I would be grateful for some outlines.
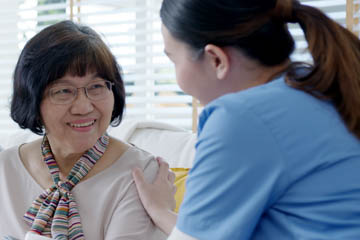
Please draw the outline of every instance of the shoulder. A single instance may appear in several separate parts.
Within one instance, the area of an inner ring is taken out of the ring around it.
[[[136,167],[140,167],[144,172],[145,179],[149,181],[153,181],[155,178],[156,174],[158,170],[158,164],[155,158],[155,156],[148,152],[135,146],[130,146],[129,151],[128,149],[128,154],[131,155],[133,160]]]
[[[283,80],[280,79],[270,83],[232,94],[228,94],[217,99],[207,105],[201,115],[199,121],[198,140],[196,146],[197,152],[196,159],[198,163],[206,159],[207,162],[213,158],[214,166],[220,166],[224,161],[218,159],[226,159],[232,163],[228,165],[229,170],[236,165],[240,167],[251,164],[256,168],[271,163],[280,172],[287,168],[287,148],[284,147],[283,141],[289,139],[289,134],[294,133],[295,125],[296,121],[290,119],[294,116],[295,120],[299,111],[288,103],[288,106],[284,106],[283,102],[297,94],[303,95],[304,93],[298,92],[285,84]],[[272,161],[267,161],[270,156]]]
[[[208,104],[205,108],[200,117],[199,126],[199,133],[207,126],[220,132],[220,133],[227,129],[231,129],[238,128],[240,124],[251,125],[257,124],[268,129],[276,135],[281,132],[289,134],[290,132],[300,128],[306,128],[310,127],[304,123],[315,124],[322,121],[331,119],[336,124],[341,125],[341,119],[332,104],[328,102],[320,100],[303,91],[292,88],[285,83],[284,78],[279,78],[272,82],[235,93],[225,95]]]
[[[286,85],[282,78],[269,83],[244,90],[237,92],[224,95],[214,100],[207,105],[202,113],[200,117],[200,124],[208,119],[212,115],[220,114],[227,120],[235,119],[245,114],[248,114],[252,111],[259,112],[258,110],[273,108],[276,105],[281,104],[283,99],[288,99],[293,93],[293,89]]]
[[[117,158],[115,162],[112,167],[114,168],[118,168],[119,171],[127,171],[131,170],[136,167],[143,169],[145,177],[151,180],[154,178],[157,172],[158,166],[157,162],[154,155],[144,150],[139,148],[134,145],[129,144],[116,139],[114,139],[115,146],[121,154]]]
[[[261,132],[264,136],[266,124],[262,119],[264,114],[266,114],[265,108],[274,108],[274,102],[270,100],[272,106],[266,107],[262,103],[267,96],[272,94],[268,93],[269,91],[262,89],[265,87],[261,86],[255,88],[225,95],[209,103],[204,109],[199,118],[199,127],[198,132],[200,141],[204,137],[211,137],[215,139],[232,141],[235,140],[234,138],[245,136],[244,133],[248,133]]]
[[[244,90],[237,92],[224,95],[220,97],[209,103],[205,110],[212,112],[212,111],[216,110],[221,109],[229,111],[232,115],[238,113],[242,113],[246,110],[267,110],[276,106],[288,106],[298,102],[299,98],[302,99],[306,98],[310,100],[317,100],[305,92],[293,88],[287,85],[283,77],[279,77],[281,78],[276,79],[271,82]]]
[[[26,143],[23,144],[18,147],[18,152],[19,156],[22,161],[26,161],[30,159],[37,159],[42,157],[41,154],[40,150],[41,148],[42,139],[37,139],[37,140]]]
[[[112,137],[111,138],[111,149],[109,148],[107,149],[112,151],[112,156],[116,158],[117,160],[121,160],[124,163],[128,163],[132,165],[136,165],[144,170],[148,164],[152,162],[155,158],[152,154],[132,144],[127,143]]]
[[[271,164],[280,172],[286,168],[285,151],[280,144],[272,122],[265,121],[265,116],[270,113],[257,110],[263,108],[262,104],[251,101],[258,99],[253,95],[258,95],[260,99],[262,95],[267,95],[267,93],[260,94],[261,91],[268,92],[261,87],[260,89],[254,89],[254,93],[248,91],[229,94],[218,99],[210,103],[201,114],[199,123],[198,140],[196,144],[196,153],[195,164],[202,164],[204,161],[204,166],[209,167],[227,169],[221,172],[224,176],[236,166],[241,169],[244,166],[252,165],[254,169],[270,164],[269,155],[272,159]],[[208,165],[209,161],[213,164]]]
[[[14,146],[9,148],[8,148],[0,152],[0,165],[6,164],[14,159],[19,157],[19,147],[21,146]]]

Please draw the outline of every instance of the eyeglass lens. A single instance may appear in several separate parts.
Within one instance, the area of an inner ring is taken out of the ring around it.
[[[85,88],[84,89],[87,97],[91,100],[100,100],[106,97],[111,91],[113,83],[109,81],[99,81],[88,84],[86,87],[77,88],[73,86],[63,86],[55,87],[50,89],[50,97],[53,103],[60,104],[64,104],[72,102],[76,97],[78,93],[79,89]]]

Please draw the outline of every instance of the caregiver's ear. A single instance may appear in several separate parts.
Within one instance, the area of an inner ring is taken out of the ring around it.
[[[229,71],[230,67],[230,58],[227,52],[222,48],[212,44],[205,45],[204,52],[206,56],[206,57],[209,62],[215,73],[217,78],[220,80],[224,79]]]

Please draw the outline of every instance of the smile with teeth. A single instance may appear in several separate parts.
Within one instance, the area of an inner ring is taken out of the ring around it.
[[[95,120],[88,122],[79,124],[75,124],[69,123],[70,126],[74,128],[79,128],[92,126],[95,122],[97,120]]]

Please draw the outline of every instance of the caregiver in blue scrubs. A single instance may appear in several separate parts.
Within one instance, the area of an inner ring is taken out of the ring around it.
[[[187,181],[185,197],[178,216],[171,211],[170,202],[163,197],[172,195],[172,183],[166,180],[167,171],[160,171],[157,178],[165,181],[144,182],[141,170],[134,170],[134,176],[142,202],[155,223],[169,234],[170,240],[211,239],[254,239],[258,240],[305,239],[330,240],[360,239],[360,41],[354,34],[332,20],[319,10],[294,0],[164,0],[161,7],[162,31],[166,53],[175,66],[178,85],[187,93],[198,99],[205,107],[200,116],[195,159]],[[294,41],[288,30],[287,23],[298,23],[304,32],[313,60],[312,64],[292,62],[290,56],[294,50]]]

